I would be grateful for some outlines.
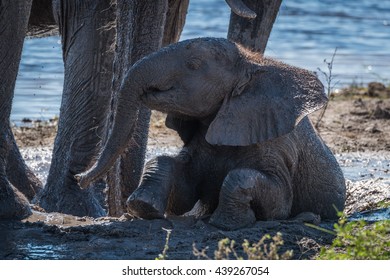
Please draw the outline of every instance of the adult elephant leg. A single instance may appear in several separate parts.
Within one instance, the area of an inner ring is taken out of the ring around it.
[[[11,161],[9,161],[9,154],[17,148],[15,141],[10,128],[10,115],[16,79],[25,35],[32,1],[20,0],[1,0],[0,3],[0,219],[11,218],[21,219],[27,216],[31,213],[27,199],[10,183],[8,171],[13,168],[13,164],[21,164],[22,158],[15,158],[11,157]],[[28,179],[25,183],[17,186],[28,195],[30,183]],[[17,162],[12,162],[14,158]],[[10,175],[13,177],[11,171]]]
[[[7,219],[23,219],[31,214],[31,210],[29,206],[29,203],[26,197],[14,187],[11,184],[7,178],[6,174],[5,169],[6,162],[3,156],[4,151],[3,147],[0,147],[0,220]],[[4,139],[0,135],[0,140],[3,144]]]
[[[229,230],[233,230],[248,226],[255,222],[258,219],[285,219],[289,216],[292,204],[292,192],[291,188],[285,180],[282,180],[276,176],[250,169],[237,169],[230,172],[225,179],[221,188],[218,206],[210,218],[210,223],[220,228]]]
[[[280,7],[282,0],[241,0],[246,6],[257,14],[256,18],[252,19],[239,16],[232,12],[231,15],[228,33],[228,39],[238,43],[255,52],[264,53],[272,28]]]
[[[142,0],[137,0],[133,1],[117,1],[117,24],[116,53],[114,65],[114,78],[113,89],[114,95],[112,108],[115,108],[116,97],[115,96],[118,91],[128,69],[137,61],[152,52],[156,51],[161,47],[168,4],[167,0],[146,1]],[[120,158],[109,173],[108,180],[109,189],[108,196],[108,204],[109,214],[113,216],[120,216],[125,212],[127,199],[133,191],[137,188],[142,174],[147,142],[150,117],[150,110],[143,106],[139,108],[137,121],[134,128],[132,139],[129,139],[127,150]],[[109,122],[112,123],[112,117]]]
[[[105,122],[109,107],[111,96],[113,54],[111,47],[114,41],[114,30],[108,27],[116,17],[110,0],[85,0],[81,1],[67,0],[56,0],[53,4],[53,9],[62,39],[63,56],[65,68],[64,86],[57,137],[55,141],[51,166],[45,188],[39,202],[42,207],[48,211],[56,211],[81,216],[102,216],[106,213],[91,190],[81,190],[76,181],[74,175],[86,169],[92,165],[98,152],[105,133]]]
[[[14,186],[21,192],[31,201],[42,189],[42,184],[40,181],[26,164],[17,146],[13,135],[11,131],[9,131],[10,143],[11,143],[10,150],[8,156],[6,173],[10,183]]]
[[[57,25],[54,18],[53,11],[53,0],[33,0],[28,26],[27,35],[33,37],[41,37],[50,36],[58,34],[58,30]]]
[[[166,20],[164,28],[164,34],[163,38],[162,47],[179,41],[182,31],[184,27],[189,4],[189,0],[168,0],[168,9],[166,17]]]

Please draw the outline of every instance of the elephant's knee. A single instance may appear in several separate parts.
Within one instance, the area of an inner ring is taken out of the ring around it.
[[[258,172],[250,169],[238,169],[236,170],[232,170],[226,177],[221,188],[218,206],[210,219],[210,223],[220,228],[232,230],[248,226],[252,224],[257,220],[251,206],[251,202],[253,199],[253,191],[256,186],[258,178]]]
[[[275,219],[284,219],[288,217],[291,209],[292,201],[291,187],[278,177],[267,173],[251,169],[238,169],[236,170],[232,170],[227,176],[222,187],[220,198],[236,206],[242,205],[244,207],[250,207],[254,212],[257,218],[262,220]]]
[[[261,180],[261,175],[258,171],[250,169],[237,169],[229,172],[225,178],[220,192],[234,199],[239,199],[243,203],[248,203],[251,201],[253,188],[257,185],[258,181]]]

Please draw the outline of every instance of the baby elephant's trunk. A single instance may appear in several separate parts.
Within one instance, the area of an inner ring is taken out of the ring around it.
[[[128,143],[132,137],[134,126],[138,116],[140,104],[140,96],[143,91],[139,81],[142,79],[139,73],[132,68],[128,73],[125,80],[118,93],[115,111],[114,114],[114,120],[111,132],[97,161],[93,167],[84,173],[78,174],[75,176],[78,181],[81,188],[86,188],[94,181],[105,175],[113,165],[118,157],[124,152]]]

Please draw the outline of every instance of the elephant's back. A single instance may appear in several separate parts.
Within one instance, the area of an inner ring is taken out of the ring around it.
[[[307,211],[314,212],[321,215],[323,219],[337,217],[334,207],[341,211],[344,207],[346,187],[345,186],[345,180],[341,169],[335,157],[315,130],[307,116],[297,126],[294,132],[297,141],[298,151],[298,162],[296,171],[293,176],[294,203],[291,215],[295,215]]]

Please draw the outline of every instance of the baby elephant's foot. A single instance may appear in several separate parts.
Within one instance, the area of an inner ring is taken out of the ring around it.
[[[127,203],[127,209],[128,213],[136,217],[146,219],[159,219],[164,218],[164,213],[165,207],[155,201],[149,197],[145,197],[137,195],[138,194],[133,194],[128,198]]]
[[[255,212],[251,209],[250,202],[252,199],[252,191],[256,184],[256,174],[251,173],[258,173],[253,170],[244,169],[246,170],[232,170],[225,179],[221,189],[218,206],[210,218],[210,223],[219,228],[226,230],[234,230],[250,226],[256,221]]]
[[[148,219],[153,219],[164,218],[165,211],[170,193],[171,189],[171,185],[170,181],[171,177],[172,169],[174,165],[174,159],[167,156],[160,156],[150,161],[146,164],[144,173],[140,185],[127,200],[127,207],[129,214],[133,215],[139,218]]]

